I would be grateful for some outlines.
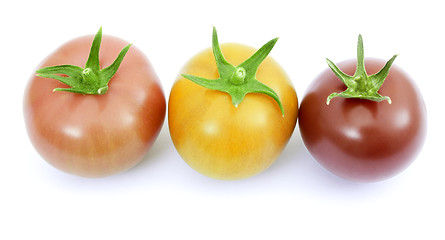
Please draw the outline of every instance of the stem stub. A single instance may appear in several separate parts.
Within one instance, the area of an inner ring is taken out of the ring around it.
[[[219,46],[216,29],[213,27],[212,44],[212,48],[220,77],[217,79],[208,79],[186,74],[182,74],[183,77],[193,82],[209,89],[216,90],[228,93],[231,97],[233,106],[237,107],[242,102],[246,94],[251,93],[260,93],[265,94],[271,97],[276,101],[280,108],[282,115],[284,115],[284,110],[278,95],[274,90],[260,82],[256,78],[256,73],[261,63],[268,55],[274,46],[278,39],[278,38],[273,39],[265,44],[256,52],[252,56],[236,67],[226,61]]]
[[[360,34],[358,38],[357,51],[357,65],[355,74],[352,76],[346,74],[339,69],[331,60],[327,59],[326,60],[329,66],[336,75],[347,86],[346,90],[340,93],[333,93],[328,96],[326,102],[328,106],[333,98],[337,97],[352,98],[356,98],[365,99],[378,102],[386,100],[391,105],[391,99],[387,96],[383,96],[378,93],[378,91],[381,87],[383,85],[384,81],[389,73],[390,68],[395,59],[397,55],[393,56],[378,73],[371,75],[367,75],[365,68],[364,59],[363,40]]]
[[[99,52],[102,36],[102,28],[100,28],[94,38],[91,48],[89,56],[84,68],[72,65],[61,65],[42,68],[36,71],[38,77],[42,77],[55,79],[69,86],[69,88],[56,88],[52,91],[64,91],[82,94],[93,94],[100,95],[105,94],[108,90],[108,83],[117,71],[124,57],[132,44],[128,45],[122,49],[115,61],[109,66],[103,69],[100,69],[99,60]]]

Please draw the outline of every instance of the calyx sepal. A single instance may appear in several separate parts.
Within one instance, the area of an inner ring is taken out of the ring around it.
[[[99,58],[99,52],[102,36],[102,26],[94,37],[89,56],[84,68],[72,65],[61,65],[42,68],[36,71],[38,77],[42,77],[55,79],[69,86],[69,88],[56,88],[52,91],[63,91],[84,94],[93,94],[100,95],[105,94],[108,90],[108,83],[117,71],[131,45],[129,44],[121,50],[118,56],[112,64],[104,69],[100,69]]]
[[[226,61],[222,53],[218,40],[216,29],[217,28],[213,27],[212,44],[212,48],[219,75],[219,79],[208,79],[187,74],[180,74],[185,78],[197,84],[209,89],[225,92],[231,96],[232,104],[236,107],[242,102],[246,94],[251,93],[260,93],[265,94],[271,97],[276,101],[280,108],[282,115],[284,115],[284,109],[277,93],[272,89],[256,79],[256,73],[261,63],[268,55],[274,46],[278,39],[277,37],[269,41],[250,57],[238,66],[235,66]]]
[[[385,65],[378,73],[371,75],[367,75],[364,62],[364,57],[363,40],[360,34],[358,38],[357,51],[357,65],[355,74],[352,76],[348,75],[343,72],[330,60],[326,59],[327,63],[337,77],[341,79],[342,81],[347,87],[345,91],[338,93],[334,93],[330,94],[327,98],[327,106],[334,97],[352,98],[356,98],[365,99],[378,102],[386,100],[391,105],[391,100],[389,96],[383,96],[378,93],[378,91],[381,87],[383,85],[384,81],[389,73],[390,68],[395,59],[398,55],[394,55],[391,59],[387,61]]]

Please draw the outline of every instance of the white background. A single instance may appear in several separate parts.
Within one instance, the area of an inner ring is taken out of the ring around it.
[[[1,105],[0,144],[3,157],[0,161],[0,239],[367,239],[445,239],[445,209],[444,185],[445,181],[443,109],[444,103],[445,8],[442,1],[396,1],[384,0],[362,1],[232,1],[131,1],[106,1],[102,3],[91,1],[9,1],[0,3],[0,41]],[[154,66],[168,98],[171,86],[183,64],[198,51],[210,47],[212,26],[216,26],[220,42],[240,42],[257,48],[274,37],[281,37],[270,55],[281,64],[291,78],[301,101],[308,84],[327,67],[325,57],[336,62],[356,57],[356,37],[361,33],[364,39],[365,56],[389,59],[393,54],[400,53],[395,63],[407,71],[417,83],[424,96],[428,112],[428,135],[424,147],[417,160],[403,173],[387,181],[370,184],[351,183],[329,173],[311,158],[302,142],[297,127],[286,149],[274,165],[262,174],[241,181],[220,181],[201,176],[185,164],[175,151],[165,124],[159,137],[143,162],[125,173],[103,179],[87,179],[65,174],[48,165],[35,151],[28,139],[24,126],[22,111],[23,91],[36,66],[57,47],[75,37],[96,33],[101,25],[104,33],[121,37],[143,50]]]

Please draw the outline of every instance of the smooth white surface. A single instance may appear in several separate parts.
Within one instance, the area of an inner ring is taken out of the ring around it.
[[[70,3],[63,1],[12,1],[0,5],[1,46],[0,65],[2,83],[0,144],[3,157],[0,162],[0,239],[284,239],[406,239],[444,239],[444,185],[445,181],[443,108],[445,37],[445,18],[442,1],[391,1],[385,0],[363,1],[192,1],[128,1],[74,1]],[[326,66],[325,57],[336,62],[356,57],[356,43],[359,32],[364,37],[365,56],[389,59],[395,52],[400,54],[395,63],[407,71],[417,83],[424,95],[428,113],[428,136],[423,150],[416,161],[405,171],[393,179],[373,184],[358,184],[345,181],[327,172],[310,157],[302,142],[297,128],[285,151],[272,167],[260,175],[241,181],[218,181],[200,175],[186,165],[176,153],[166,123],[157,141],[142,163],[125,173],[102,179],[87,179],[65,174],[51,167],[37,154],[27,138],[22,115],[22,99],[25,85],[40,61],[61,44],[78,36],[95,33],[101,25],[105,34],[119,36],[143,50],[154,66],[162,82],[167,99],[172,85],[183,64],[197,52],[210,46],[212,25],[217,27],[220,42],[238,42],[258,47],[275,37],[281,37],[270,55],[280,63],[290,76],[301,100],[308,85]]]

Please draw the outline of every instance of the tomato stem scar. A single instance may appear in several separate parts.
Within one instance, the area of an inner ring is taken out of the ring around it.
[[[227,62],[222,53],[218,40],[216,29],[217,28],[213,27],[212,44],[212,48],[219,75],[219,79],[208,79],[186,74],[182,74],[183,77],[197,84],[212,90],[222,91],[227,93],[231,96],[232,104],[236,107],[242,102],[246,94],[251,93],[258,93],[265,94],[273,98],[277,103],[284,117],[284,109],[277,93],[272,89],[256,79],[256,73],[261,63],[268,55],[279,38],[276,38],[269,41],[250,57],[238,66],[234,66],[228,62]]]

